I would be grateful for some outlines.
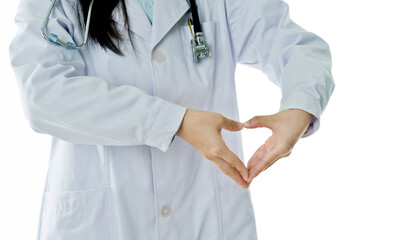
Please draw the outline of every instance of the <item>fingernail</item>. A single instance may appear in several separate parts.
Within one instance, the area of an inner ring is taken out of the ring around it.
[[[248,122],[244,122],[244,126],[247,127],[249,126],[249,123]]]

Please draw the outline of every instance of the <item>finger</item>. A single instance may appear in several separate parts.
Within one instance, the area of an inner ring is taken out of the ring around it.
[[[248,161],[247,165],[247,169],[250,169],[254,167],[257,162],[261,160],[262,156],[264,156],[267,151],[266,148],[265,144],[264,144],[260,146]]]
[[[249,174],[248,181],[253,181],[251,180],[258,176],[261,172],[274,163],[280,158],[281,154],[279,151],[273,150],[272,151],[266,152],[262,157],[262,158],[257,161],[256,162],[249,170]]]
[[[247,188],[249,188],[252,182],[248,182],[247,185],[248,183],[247,187],[248,186]]]
[[[238,121],[232,120],[228,118],[224,117],[224,121],[222,127],[225,129],[229,131],[239,131],[243,129],[244,125],[244,124]]]
[[[253,128],[264,127],[268,127],[270,123],[268,115],[258,115],[260,116],[256,116],[250,119],[245,122],[244,123],[244,127],[247,128]]]
[[[225,144],[223,141],[223,147],[221,151],[219,152],[217,157],[219,157],[226,161],[228,163],[239,172],[245,181],[249,180],[248,179],[248,170],[245,166],[243,162],[239,159],[237,155],[230,150]]]
[[[213,161],[216,165],[221,171],[232,179],[237,183],[243,188],[245,189],[248,188],[249,184],[245,181],[235,168],[234,168],[227,162],[221,158],[219,157],[215,157],[215,158]]]

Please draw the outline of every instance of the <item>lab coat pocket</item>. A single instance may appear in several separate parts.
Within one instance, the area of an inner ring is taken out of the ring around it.
[[[51,192],[46,190],[44,197],[44,206],[42,211],[41,228],[41,235],[40,240],[112,240],[111,231],[109,219],[107,197],[107,187],[77,191]]]
[[[201,28],[204,34],[204,39],[208,44],[212,55],[204,58],[199,58],[197,63],[193,63],[193,54],[190,42],[192,38],[189,26],[182,26],[182,30],[183,42],[189,75],[192,87],[198,87],[196,88],[212,91],[213,89],[215,74],[214,68],[215,66],[215,41],[215,37],[217,22],[213,21],[209,21],[201,23]]]

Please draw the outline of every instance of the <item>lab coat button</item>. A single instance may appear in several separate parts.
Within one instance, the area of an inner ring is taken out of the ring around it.
[[[161,215],[164,217],[166,217],[170,215],[171,213],[171,209],[168,205],[164,205],[161,210]]]
[[[165,58],[166,58],[164,54],[162,52],[158,51],[155,52],[153,57],[156,62],[160,63],[164,62]]]

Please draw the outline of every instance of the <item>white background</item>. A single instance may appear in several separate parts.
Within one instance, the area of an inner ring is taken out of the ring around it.
[[[407,142],[408,64],[408,10],[403,1],[393,0],[384,1],[366,0],[287,0],[292,20],[307,30],[317,34],[329,43],[333,60],[333,74],[336,87],[331,99],[321,119],[321,127],[314,135],[300,140],[289,157],[281,159],[254,180],[250,189],[255,211],[259,240],[321,240],[334,239],[363,240],[408,240],[408,163]],[[13,21],[18,1],[5,1],[0,11],[1,34],[0,43],[1,78],[0,97],[1,121],[0,128],[0,190],[0,239],[35,239],[41,199],[49,157],[51,137],[34,132],[29,126],[23,114],[18,86],[9,63],[8,46],[16,31]],[[245,121],[253,116],[276,113],[279,109],[280,89],[273,84],[259,71],[238,65],[236,76],[241,120]],[[243,133],[245,162],[271,133],[269,129],[262,128],[254,130],[244,129]]]

